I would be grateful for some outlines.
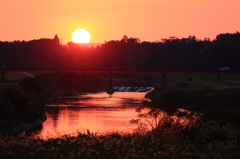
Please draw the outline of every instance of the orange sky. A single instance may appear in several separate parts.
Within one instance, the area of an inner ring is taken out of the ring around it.
[[[91,43],[104,43],[104,41],[116,40],[120,39],[125,35],[131,37],[140,38],[141,41],[151,41],[151,42],[172,36],[175,36],[179,38],[188,37],[188,35],[195,35],[198,39],[209,38],[214,39],[219,33],[234,33],[240,30],[240,23],[239,19],[240,13],[240,0],[117,0],[88,0],[83,1],[77,0],[2,0],[0,3],[0,41],[29,40],[43,38],[53,38],[56,33],[62,39],[62,43],[66,43],[71,41],[71,35],[74,30],[81,28],[88,30],[92,36]]]

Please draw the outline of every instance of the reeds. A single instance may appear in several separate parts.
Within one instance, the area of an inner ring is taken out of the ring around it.
[[[66,135],[52,138],[50,137],[45,139],[38,137],[21,135],[17,136],[6,136],[0,138],[0,158],[32,158],[36,159],[49,158],[107,158],[180,158],[238,158],[240,153],[240,149],[239,145],[240,141],[240,130],[235,124],[229,124],[221,125],[216,121],[200,122],[191,129],[181,134],[178,139],[170,140],[165,140],[157,134],[152,132],[149,132],[145,134],[133,133],[134,134],[115,133],[115,132],[103,134],[99,134],[87,132],[83,133],[79,132],[76,136],[70,135]]]

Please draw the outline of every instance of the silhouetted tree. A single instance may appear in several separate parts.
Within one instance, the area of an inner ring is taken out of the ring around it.
[[[122,39],[121,38],[120,42],[125,43],[127,43],[128,39],[128,36],[126,35],[124,35]]]

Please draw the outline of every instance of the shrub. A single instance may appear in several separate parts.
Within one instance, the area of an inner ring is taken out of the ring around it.
[[[135,131],[142,134],[146,134],[148,132],[154,132],[158,134],[163,138],[166,139],[172,138],[171,139],[179,137],[182,131],[186,131],[185,130],[190,128],[195,125],[199,118],[199,116],[197,113],[184,110],[180,109],[170,109],[163,111],[162,109],[156,108],[152,108],[148,106],[143,106],[136,109],[136,112],[138,112],[138,119],[131,119],[130,123],[139,125],[138,126],[138,127]]]
[[[36,93],[40,93],[41,90],[43,90],[43,88],[42,84],[38,79],[34,78],[26,78],[24,79],[19,82],[19,86],[23,87],[23,90],[26,91],[31,91]]]
[[[8,89],[4,92],[3,92],[2,96],[2,100],[9,105],[13,107],[18,111],[22,111],[28,107],[30,105],[28,96],[21,90],[20,89],[12,88],[13,89]]]
[[[240,107],[240,89],[239,85],[235,85],[227,83],[215,83],[195,81],[194,82],[178,81],[179,82],[166,83],[160,84],[155,86],[155,90],[145,96],[152,99],[152,103],[157,107],[166,108],[186,108],[196,110],[205,109],[211,107],[220,107],[224,106],[229,107]]]
[[[223,124],[228,123],[233,123],[239,126],[240,126],[240,108],[236,108],[220,107],[214,108],[210,107],[210,108],[205,109],[200,112],[204,115],[202,115],[202,119],[205,121],[212,120],[217,120],[221,123]]]
[[[33,92],[25,92],[21,89],[17,88],[6,89],[1,95],[0,102],[0,110],[2,110],[0,114],[2,114],[1,117],[2,119],[11,120],[17,120],[20,122],[24,121],[33,122],[40,117],[45,113],[44,102],[40,95]]]

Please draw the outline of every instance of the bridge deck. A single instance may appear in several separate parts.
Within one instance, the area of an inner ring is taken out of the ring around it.
[[[108,72],[117,73],[135,73],[152,74],[154,73],[159,74],[217,74],[225,74],[240,75],[240,71],[189,71],[171,70],[128,70],[110,69],[65,69],[65,71],[69,72],[73,72],[92,73],[110,73]],[[0,69],[0,72],[51,72],[56,71],[59,69]]]

